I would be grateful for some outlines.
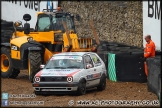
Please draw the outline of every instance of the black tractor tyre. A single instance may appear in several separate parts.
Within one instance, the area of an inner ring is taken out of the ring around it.
[[[6,27],[13,27],[13,22],[7,22],[3,21],[2,23],[1,21],[1,26]]]
[[[14,70],[13,65],[11,61],[10,50],[10,48],[6,47],[1,47],[1,76],[3,78],[7,78],[11,77],[14,73],[14,72],[15,68]],[[7,68],[2,71],[3,68],[2,67]]]
[[[15,69],[13,69],[13,71],[10,77],[11,78],[15,78],[19,75],[20,71],[21,70]]]
[[[29,78],[30,82],[33,82],[33,79],[36,73],[39,72],[40,68],[40,66],[42,63],[41,55],[39,51],[30,51],[28,55],[28,66]]]
[[[111,42],[112,43],[107,43],[106,46],[109,46],[107,47],[112,46],[118,47],[117,46],[119,45],[117,43]]]
[[[130,52],[140,52],[142,50],[138,49],[129,49]]]
[[[157,96],[158,94],[158,99],[160,103],[161,106],[161,73],[158,78],[158,92]]]
[[[144,51],[140,51],[138,52],[131,52],[131,55],[135,55],[141,58],[144,58]]]
[[[100,79],[99,85],[97,87],[98,90],[101,91],[105,89],[106,87],[106,78],[105,74],[103,74]]]
[[[83,79],[82,78],[79,82],[78,88],[77,91],[77,95],[80,95],[78,96],[86,94],[86,81]]]
[[[9,33],[9,35],[13,33],[15,31],[11,30],[5,30],[1,29],[1,33],[8,35]]]
[[[10,42],[10,38],[5,38],[1,37],[1,43],[9,43]]]
[[[14,27],[5,27],[1,25],[1,29],[4,30],[6,30],[15,31]]]
[[[116,49],[121,50],[129,50],[131,48],[129,47],[116,47]]]
[[[12,38],[12,34],[10,35],[2,35],[1,33],[1,38],[6,38],[10,40],[11,36]]]
[[[160,51],[155,51],[155,55],[157,56],[161,56],[162,54],[162,52]]]

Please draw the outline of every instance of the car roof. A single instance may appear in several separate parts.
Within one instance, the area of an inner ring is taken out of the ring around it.
[[[77,56],[75,55],[79,56],[82,56],[86,54],[95,54],[97,53],[89,52],[65,52],[56,54],[52,55],[54,56],[64,56],[71,55],[69,56],[73,55]]]

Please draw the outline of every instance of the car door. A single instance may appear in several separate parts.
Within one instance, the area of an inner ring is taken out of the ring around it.
[[[93,84],[99,84],[100,78],[104,70],[103,69],[102,63],[99,58],[100,57],[96,56],[96,54],[90,54],[90,56],[94,64],[94,74],[93,72],[95,80],[94,79]]]
[[[94,65],[90,56],[91,55],[85,55],[84,58],[85,72],[87,83],[86,81],[86,86],[89,87],[93,85],[93,77],[94,69]],[[92,66],[88,68],[87,69],[87,65],[88,65],[91,64]]]

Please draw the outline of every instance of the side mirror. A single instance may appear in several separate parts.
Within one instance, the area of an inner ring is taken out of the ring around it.
[[[43,69],[45,66],[46,65],[40,65],[40,69]]]
[[[30,24],[29,23],[25,23],[24,26],[24,34],[29,34],[30,32]],[[31,15],[29,14],[25,14],[24,13],[23,18],[26,22],[31,20]]]
[[[76,16],[77,21],[80,21],[80,17],[78,13]]]
[[[26,22],[31,20],[31,15],[29,14],[25,14],[24,13],[23,18]]]

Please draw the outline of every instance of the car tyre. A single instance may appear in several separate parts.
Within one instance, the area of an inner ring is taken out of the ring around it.
[[[42,94],[38,91],[34,91],[35,95],[40,95]]]
[[[77,93],[78,95],[82,95],[86,94],[86,81],[83,79],[79,81],[78,90],[77,88]]]
[[[98,86],[97,87],[98,90],[101,91],[105,89],[106,87],[106,77],[104,73],[100,79],[100,82]]]

